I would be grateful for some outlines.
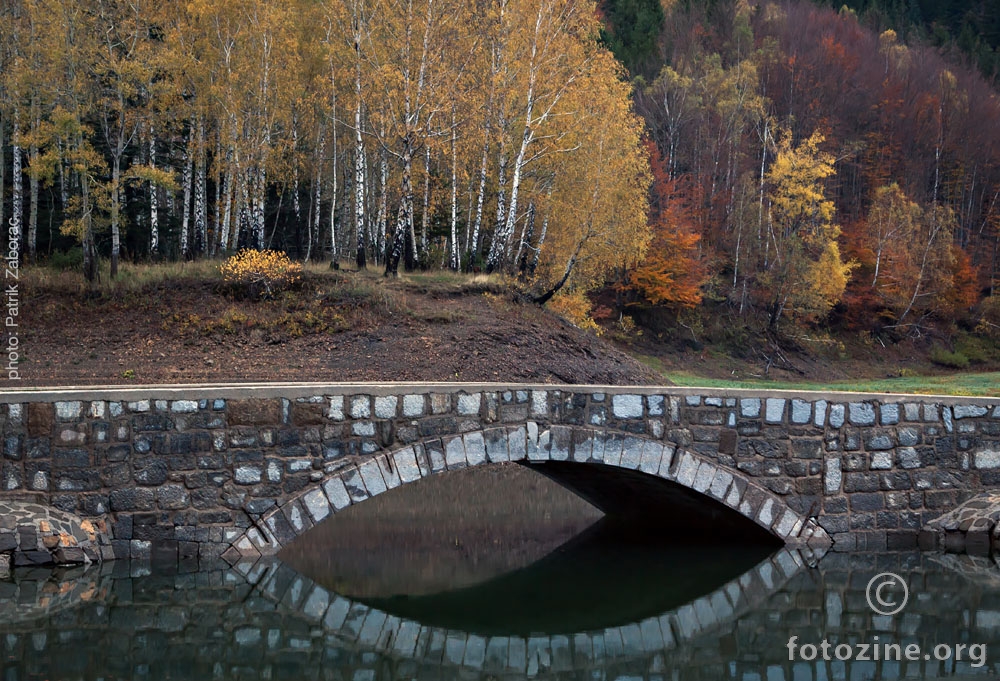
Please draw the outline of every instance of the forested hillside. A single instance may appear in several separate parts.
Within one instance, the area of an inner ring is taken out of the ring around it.
[[[995,81],[1000,72],[1000,13],[995,2],[988,0],[849,0],[845,3],[834,0],[827,0],[829,5],[836,9],[846,5],[857,12],[862,21],[878,30],[893,29],[910,40],[919,40],[966,55],[977,65],[985,76]]]
[[[999,12],[984,0],[943,3],[875,1],[829,7],[821,2],[760,0],[493,0],[240,0],[236,2],[14,0],[0,9],[0,214],[25,261],[76,264],[91,282],[105,260],[113,278],[123,262],[215,258],[243,247],[278,248],[301,260],[335,259],[397,272],[401,266],[501,272],[518,279],[541,302],[561,288],[556,307],[579,323],[618,319],[639,311],[691,325],[713,320],[779,338],[789,330],[845,331],[890,341],[973,333],[996,346],[1000,322],[1000,98],[988,79]],[[597,304],[582,295],[607,285]]]
[[[630,91],[613,56],[598,43],[598,17],[590,0],[507,0],[486,4],[461,0],[240,0],[236,2],[120,0],[12,0],[0,9],[0,114],[2,222],[22,237],[22,256],[30,262],[80,248],[85,277],[96,279],[98,258],[110,259],[113,278],[122,259],[155,260],[212,256],[244,247],[284,249],[300,259],[333,258],[378,264],[392,275],[401,264],[529,274],[542,294],[566,282],[571,286],[601,281],[609,269],[634,263],[649,242],[646,221],[649,173],[640,120],[630,109]]]
[[[819,324],[864,331],[887,339],[920,336],[931,330],[947,335],[955,323],[989,336],[1000,322],[996,291],[1000,227],[1000,105],[996,92],[976,69],[949,60],[933,45],[907,44],[890,28],[879,33],[849,7],[836,11],[811,2],[681,1],[658,4],[663,20],[620,33],[613,17],[652,16],[641,0],[624,0],[603,6],[610,23],[605,42],[619,50],[634,75],[636,105],[652,138],[655,182],[653,249],[628,284],[643,299],[678,309],[703,302],[767,330],[789,321],[800,328]],[[701,298],[670,289],[694,277],[701,281]]]

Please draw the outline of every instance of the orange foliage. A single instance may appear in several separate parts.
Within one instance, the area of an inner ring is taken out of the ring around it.
[[[645,259],[630,275],[629,286],[652,304],[676,310],[695,307],[702,302],[701,288],[708,277],[697,253],[701,237],[697,229],[697,211],[691,200],[691,188],[681,189],[679,180],[670,178],[658,150],[653,142],[647,141],[653,180],[650,221],[653,237]]]
[[[951,249],[953,258],[951,270],[952,278],[952,284],[946,299],[948,308],[957,313],[967,310],[975,305],[979,300],[978,289],[978,271],[973,265],[968,254],[958,246],[952,245]]]

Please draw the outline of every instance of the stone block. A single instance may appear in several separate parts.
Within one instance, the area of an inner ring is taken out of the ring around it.
[[[480,411],[482,402],[482,393],[466,394],[461,392],[458,396],[456,409],[458,414],[465,416],[478,415]]]
[[[340,476],[352,502],[356,503],[366,500],[370,495],[357,468],[351,468],[342,472]]]
[[[246,465],[237,467],[234,473],[234,477],[236,484],[243,485],[250,485],[260,483],[264,475],[260,466]]]
[[[757,398],[748,398],[746,399],[740,399],[740,416],[746,418],[756,418],[760,416],[761,410],[761,400]]]
[[[413,394],[403,396],[403,416],[408,417],[415,417],[423,415],[425,411],[425,396],[421,394]]]
[[[447,414],[451,408],[451,396],[447,394],[433,393],[430,396],[431,413],[435,415]]]
[[[52,404],[46,403],[28,403],[27,408],[27,428],[29,437],[50,437],[53,431],[55,422],[55,417]]]
[[[198,401],[190,400],[175,400],[170,405],[170,410],[174,413],[193,413],[199,411],[199,405]]]
[[[851,424],[858,426],[870,426],[875,424],[875,409],[873,404],[867,402],[855,403],[848,404],[848,418]]]
[[[367,395],[356,395],[351,397],[350,402],[350,417],[357,419],[367,419],[371,417],[371,397]]]
[[[765,402],[765,422],[772,424],[783,423],[786,401],[786,399],[768,398]]]
[[[55,403],[55,415],[57,420],[62,421],[74,421],[79,420],[82,414],[82,402],[78,401],[61,401]]]
[[[335,476],[323,483],[322,487],[328,499],[335,510],[341,510],[352,504],[351,497],[341,477]]]
[[[379,396],[375,397],[375,418],[380,419],[391,419],[396,417],[398,401],[398,397],[394,395],[389,396]]]
[[[809,422],[812,416],[812,403],[798,399],[792,399],[791,420],[792,424],[805,424]]]
[[[612,412],[615,418],[624,419],[638,419],[643,417],[643,400],[641,395],[612,395]]]
[[[277,425],[282,423],[283,411],[282,400],[276,399],[247,398],[249,399],[233,399],[228,402],[228,425],[233,426]]]
[[[327,416],[329,412],[322,403],[311,402],[297,402],[291,405],[291,417],[288,421],[295,424],[296,427],[301,428],[307,426],[321,426],[327,424]]]
[[[985,448],[973,454],[973,464],[976,469],[995,469],[1000,468],[1000,446],[994,446],[989,448]]]

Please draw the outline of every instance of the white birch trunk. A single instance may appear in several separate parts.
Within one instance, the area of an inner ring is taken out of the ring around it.
[[[301,215],[301,208],[299,194],[299,186],[300,172],[297,155],[298,149],[298,142],[297,115],[293,113],[292,124],[292,136],[293,188],[293,209],[296,220],[296,231],[298,232]]]
[[[503,257],[503,246],[502,242],[504,226],[506,222],[506,207],[505,202],[507,157],[502,138],[501,139],[499,154],[496,219],[493,238],[487,260],[487,272],[492,272],[499,268]]]
[[[460,246],[458,242],[457,219],[457,184],[458,180],[457,175],[457,131],[453,111],[452,122],[452,133],[451,146],[452,156],[451,179],[451,269],[457,271],[461,268],[460,253]]]
[[[200,253],[205,253],[207,249],[207,206],[206,149],[204,133],[204,123],[203,118],[199,116],[198,127],[198,144],[196,152],[197,160],[194,193],[194,216],[195,250]]]
[[[514,170],[511,182],[510,204],[507,213],[507,218],[500,241],[500,245],[503,250],[501,260],[496,264],[501,265],[509,258],[510,240],[514,233],[516,224],[520,185],[528,148],[534,138],[534,134],[531,128],[531,120],[533,104],[531,87],[529,89],[529,97],[525,127],[520,147],[514,165]]]
[[[180,253],[182,258],[186,258],[189,253],[189,237],[190,207],[192,190],[193,158],[190,136],[185,150],[184,159],[184,167],[182,180],[183,190],[182,224],[180,236]]]
[[[337,117],[335,69],[331,69],[331,87],[332,95],[331,112],[332,128],[331,132],[332,140],[332,171],[330,219],[330,244],[331,262],[336,262],[338,258],[336,222],[336,213],[338,189],[338,145],[336,121]]]
[[[65,212],[68,202],[68,190],[66,178],[66,166],[65,155],[63,151],[63,143],[61,139],[57,141],[57,146],[59,157],[59,172],[60,196],[61,206]]]
[[[29,221],[26,246],[29,262],[34,263],[36,259],[38,215],[39,207],[39,175],[40,151],[33,137],[29,149],[29,159],[30,169],[29,180],[30,204]],[[37,131],[40,125],[40,118],[33,118],[33,130]]]
[[[316,156],[315,188],[313,213],[312,217],[316,235],[318,240],[321,229],[322,172],[322,162],[325,145],[325,136],[321,127],[319,133]],[[313,229],[311,226],[309,236],[309,241],[307,246],[305,259],[307,263],[310,260],[313,241]]]
[[[252,216],[255,238],[259,248],[266,248],[271,245],[265,243],[265,215],[264,215],[266,192],[266,170],[261,166],[254,168],[253,177]]]
[[[522,272],[526,271],[527,265],[526,260],[522,267],[521,259],[525,249],[527,248],[533,235],[535,216],[535,207],[534,202],[530,202],[528,207],[527,216],[519,239],[517,251],[514,260],[515,267]]]
[[[414,219],[413,218],[412,162],[410,139],[404,140],[402,160],[403,164],[400,205],[397,214],[397,219],[391,251],[386,258],[386,275],[396,276],[398,272],[398,265],[403,253],[407,233],[412,232]]]
[[[150,206],[150,253],[155,257],[158,252],[159,244],[158,205],[157,187],[152,181],[149,184]],[[149,132],[149,163],[152,169],[156,169],[156,140],[154,127],[150,123]]]
[[[428,229],[430,218],[430,177],[431,155],[429,145],[425,145],[425,161],[424,190],[422,204],[422,218],[420,248],[418,253],[415,240],[414,238],[413,257],[415,263],[421,255],[426,254],[427,250]]]
[[[219,245],[222,251],[225,252],[230,250],[230,230],[232,210],[233,187],[232,186],[233,171],[232,162],[232,149],[227,150],[227,162],[222,180],[223,190],[223,199],[224,205],[221,219]]]
[[[387,212],[388,204],[388,160],[385,150],[381,150],[379,163],[380,167],[380,187],[379,202],[377,211],[376,228],[378,232],[379,247],[380,251],[384,246],[384,241],[388,226],[388,217]]]
[[[355,185],[354,189],[356,249],[356,264],[359,269],[364,269],[366,265],[364,198],[365,194],[364,147],[362,132],[362,94],[360,48],[359,39],[356,39],[355,46],[358,56],[355,83],[356,106],[354,119],[355,135]]]
[[[112,242],[111,251],[110,274],[112,278],[117,277],[120,252],[120,199],[121,195],[120,186],[120,179],[121,175],[120,168],[120,153],[113,156],[112,167],[111,208],[111,228]]]
[[[469,263],[473,263],[478,258],[481,227],[484,210],[485,196],[488,171],[488,156],[490,144],[489,144],[488,134],[483,146],[483,152],[481,160],[479,178],[479,185],[476,200],[476,204],[474,224],[471,239],[467,245]]]
[[[212,215],[212,238],[209,245],[209,253],[213,258],[217,252],[220,239],[222,214],[221,216],[222,194],[222,176],[224,171],[220,169],[216,174],[214,186],[215,193],[214,202],[214,211]],[[221,138],[221,133],[216,134],[216,146],[213,161],[213,165],[220,166],[222,157]]]
[[[23,224],[23,185],[22,148],[20,142],[20,124],[18,112],[15,108],[12,137],[12,215],[9,222],[9,235],[20,244]]]
[[[547,214],[544,220],[541,233],[537,245],[534,249],[533,260],[529,270],[529,275],[534,273],[539,263],[541,251],[547,235],[547,230],[549,222],[549,217]]]

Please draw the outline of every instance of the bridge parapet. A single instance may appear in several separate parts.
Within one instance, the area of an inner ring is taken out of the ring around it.
[[[63,511],[108,521],[116,556],[214,558],[238,542],[268,552],[284,543],[276,527],[317,521],[315,509],[337,507],[334,478],[348,486],[351,475],[378,472],[386,489],[412,460],[431,472],[491,459],[489,438],[505,434],[508,460],[524,446],[523,460],[597,464],[656,476],[735,509],[786,541],[829,535],[838,550],[912,548],[923,524],[980,492],[1000,487],[1000,401],[991,399],[695,389],[658,387],[435,384],[341,385],[293,384],[285,385],[150,387],[8,392],[0,394],[0,419],[4,440],[0,497],[31,496]],[[597,440],[622,452],[599,458],[592,453]],[[747,487],[760,502],[750,510],[744,502]]]

